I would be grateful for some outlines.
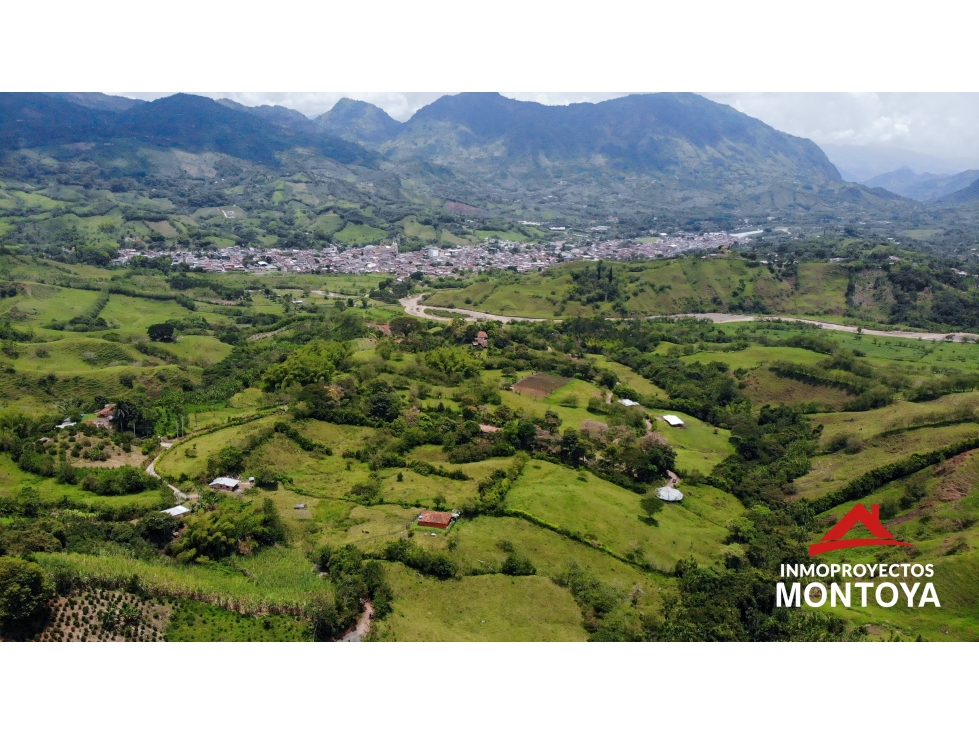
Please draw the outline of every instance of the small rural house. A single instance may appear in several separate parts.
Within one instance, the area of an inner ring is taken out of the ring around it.
[[[100,428],[111,428],[111,423],[113,420],[113,412],[115,408],[115,404],[111,403],[106,405],[95,413],[93,418],[86,420],[85,423]]]
[[[678,502],[682,500],[684,496],[679,490],[671,486],[665,486],[657,490],[657,495],[661,500],[669,502]]]
[[[488,346],[488,336],[487,332],[480,330],[472,343],[474,347],[485,348]]]
[[[662,416],[663,420],[670,426],[676,428],[681,428],[685,426],[684,421],[677,416],[669,414]]]
[[[426,511],[418,516],[418,526],[432,527],[444,529],[448,528],[455,517],[454,513],[431,511]]]
[[[218,477],[209,484],[208,486],[215,489],[234,490],[239,487],[239,480],[229,477]]]
[[[162,511],[161,510],[162,514],[167,514],[173,517],[177,518],[182,517],[190,513],[190,509],[182,505],[179,505]]]

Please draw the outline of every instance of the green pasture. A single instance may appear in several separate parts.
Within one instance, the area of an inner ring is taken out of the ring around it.
[[[824,443],[843,434],[850,434],[864,438],[869,438],[879,433],[908,425],[911,420],[922,420],[928,422],[938,422],[962,409],[979,409],[979,393],[967,392],[943,396],[933,401],[921,402],[898,401],[888,406],[870,411],[858,412],[844,412],[814,415],[812,419],[824,426],[821,439]]]
[[[615,374],[620,382],[643,395],[667,400],[668,396],[665,391],[637,373],[625,365],[609,360],[602,355],[589,355],[589,359],[593,361],[598,368],[611,371]]]
[[[872,598],[867,608],[855,606],[848,610],[837,608],[840,614],[853,623],[870,625],[871,638],[886,639],[894,635],[913,640],[919,635],[926,640],[979,640],[979,614],[977,576],[979,557],[974,549],[979,545],[979,494],[974,490],[979,484],[979,454],[973,450],[940,466],[927,468],[913,476],[892,482],[859,501],[866,506],[898,503],[909,485],[920,481],[925,495],[913,505],[897,510],[898,516],[884,523],[899,540],[913,543],[913,550],[900,547],[863,547],[830,552],[820,557],[828,562],[843,563],[934,563],[934,578],[919,580],[934,582],[942,608],[932,606],[908,608],[904,597],[892,608],[880,608]],[[824,513],[821,517],[828,523],[844,516],[857,502],[847,502]],[[870,537],[864,529],[857,527],[847,537]],[[821,530],[813,533],[813,542],[823,534]],[[949,495],[948,488],[957,490]],[[892,582],[905,581],[903,577]]]
[[[663,590],[673,586],[670,578],[648,573],[593,548],[519,518],[507,517],[479,517],[468,520],[458,520],[448,532],[439,532],[434,537],[428,532],[416,533],[415,542],[428,549],[446,552],[463,568],[479,574],[489,568],[499,569],[507,555],[500,547],[500,543],[511,542],[517,553],[532,560],[539,576],[558,577],[572,561],[620,591],[625,596],[631,593],[637,585],[642,591],[642,605],[651,609],[658,605]],[[454,541],[454,547],[450,550],[449,540]]]
[[[433,226],[419,223],[413,216],[409,216],[399,222],[402,226],[407,237],[429,241],[436,240],[437,234]]]
[[[368,244],[386,238],[389,234],[384,230],[380,229],[364,224],[355,224],[349,221],[343,229],[335,233],[333,237],[335,241],[350,245]]]
[[[233,426],[200,436],[192,436],[176,444],[170,449],[162,453],[156,464],[156,469],[160,474],[177,478],[185,474],[190,478],[206,473],[207,459],[211,454],[216,454],[222,448],[229,445],[242,446],[248,437],[272,426],[282,416],[272,415],[246,424]],[[187,456],[188,452],[198,456]]]
[[[840,389],[823,385],[812,385],[796,380],[779,376],[762,366],[751,371],[743,380],[744,386],[740,391],[750,399],[755,409],[765,405],[776,405],[780,404],[795,405],[817,403],[824,409],[836,410],[842,408],[845,403],[853,399],[850,394]]]
[[[768,347],[752,345],[743,350],[727,352],[719,352],[707,351],[681,356],[680,360],[686,363],[698,362],[703,363],[720,362],[728,366],[732,370],[740,368],[749,370],[776,361],[786,361],[806,365],[812,365],[822,360],[826,359],[826,355],[803,349],[792,347]]]
[[[399,564],[384,564],[395,598],[391,614],[383,620],[375,621],[375,636],[379,639],[397,641],[584,641],[588,636],[582,625],[581,612],[568,591],[543,576],[513,577],[498,575],[470,576],[458,580],[440,581],[420,576]]]
[[[196,362],[209,366],[221,361],[231,353],[233,347],[221,341],[214,337],[202,335],[180,335],[174,344],[160,344],[165,350],[172,353],[182,360]]]
[[[9,316],[14,324],[28,323],[46,336],[56,337],[64,333],[42,328],[53,320],[66,321],[82,314],[89,309],[100,296],[99,292],[72,289],[40,284],[28,284],[29,294],[23,292],[17,296],[0,301],[0,317]]]
[[[117,324],[120,332],[137,334],[145,336],[150,325],[164,322],[170,319],[185,319],[193,314],[175,301],[160,301],[112,294],[108,303],[101,313],[102,317],[111,324]]]
[[[40,345],[26,344],[21,345],[21,355],[12,363],[19,372],[59,373],[75,373],[98,372],[108,367],[116,367],[143,361],[147,358],[128,345],[110,342],[97,338],[66,332],[66,338]]]
[[[101,496],[84,490],[78,485],[58,484],[54,478],[45,478],[23,472],[13,461],[8,454],[4,453],[0,455],[0,496],[15,497],[20,490],[27,487],[35,488],[43,502],[53,503],[65,497],[74,502],[111,507],[117,507],[129,505],[141,505],[149,509],[158,505],[160,501],[160,493],[153,489],[136,494],[119,496]]]
[[[917,429],[884,437],[868,435],[864,447],[858,453],[850,454],[840,451],[833,454],[816,456],[812,460],[812,468],[810,472],[794,481],[795,498],[817,497],[842,488],[849,482],[874,468],[899,461],[914,453],[923,453],[953,444],[975,435],[979,429],[975,424],[969,423],[949,426]],[[864,438],[859,429],[854,435],[860,438]]]
[[[692,512],[681,503],[668,505],[657,517],[658,527],[644,522],[638,494],[609,483],[589,474],[546,462],[530,462],[508,495],[508,507],[526,512],[556,526],[576,531],[596,544],[605,545],[619,555],[641,554],[661,570],[672,569],[677,560],[691,555],[705,561],[715,557],[727,532],[724,526]],[[738,502],[732,498],[725,513],[731,520],[742,512]],[[689,492],[696,494],[697,488],[688,488]]]
[[[677,468],[680,472],[696,470],[706,475],[710,473],[717,464],[735,451],[729,441],[730,430],[714,427],[692,416],[674,411],[653,411],[653,429],[661,434],[675,450],[677,455]],[[661,417],[665,414],[676,415],[684,421],[684,428],[671,428]]]
[[[365,551],[380,552],[389,542],[408,536],[409,530],[420,512],[420,508],[385,504],[369,506],[363,506],[339,500],[319,500],[314,515],[315,527],[320,528],[316,540],[324,544],[338,546],[352,544]]]

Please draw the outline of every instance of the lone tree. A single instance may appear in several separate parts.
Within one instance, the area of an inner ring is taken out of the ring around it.
[[[662,511],[665,503],[655,493],[651,493],[644,496],[640,501],[640,505],[642,509],[646,514],[647,521],[651,524],[658,525],[658,521],[655,519],[654,515]]]
[[[164,323],[162,324],[155,324],[148,327],[148,335],[151,341],[164,342],[174,342],[174,326],[170,324]]]

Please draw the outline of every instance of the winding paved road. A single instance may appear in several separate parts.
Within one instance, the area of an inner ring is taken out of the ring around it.
[[[490,314],[466,309],[451,308],[439,306],[427,306],[421,303],[422,296],[414,296],[399,300],[408,315],[439,321],[450,322],[449,318],[427,314],[425,308],[433,308],[442,311],[456,313],[468,320],[486,320],[504,322],[541,322],[549,319]],[[728,323],[775,320],[813,324],[827,330],[854,333],[859,332],[859,327],[818,321],[810,319],[776,316],[758,316],[738,314],[714,313],[686,313],[647,317],[651,318],[674,318],[691,317],[710,320],[716,323]],[[959,332],[949,334],[930,332],[890,331],[871,329],[861,329],[863,335],[939,341],[946,340],[960,342],[967,337],[973,340],[977,335]],[[550,319],[557,321],[561,319]]]

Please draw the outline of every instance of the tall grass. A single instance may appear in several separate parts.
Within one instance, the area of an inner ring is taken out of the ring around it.
[[[261,614],[268,613],[301,614],[309,595],[315,591],[329,588],[328,582],[318,576],[311,562],[297,549],[273,548],[229,564],[185,565],[167,561],[147,562],[123,556],[37,553],[35,559],[57,578],[67,576],[83,586],[97,586],[107,588],[129,588],[134,586],[156,596],[186,598],[217,605],[238,613]]]

